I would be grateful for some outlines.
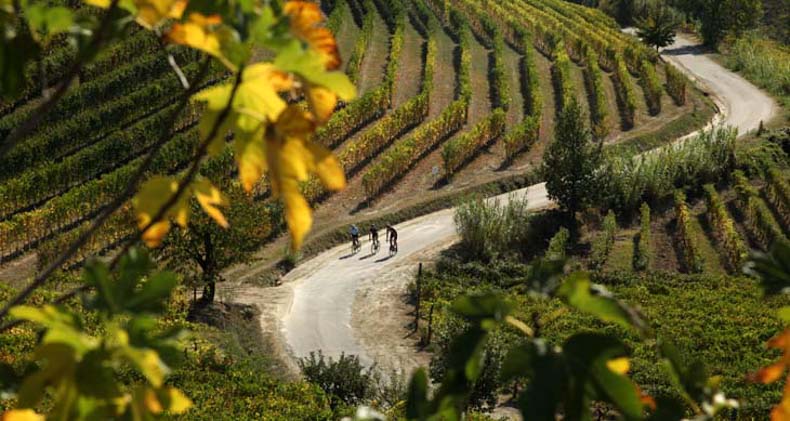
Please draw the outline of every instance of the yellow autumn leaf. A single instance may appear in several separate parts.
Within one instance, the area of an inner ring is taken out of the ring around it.
[[[256,63],[245,68],[242,74],[242,81],[238,87],[229,114],[211,142],[209,149],[212,154],[218,153],[224,144],[225,134],[229,131],[234,133],[237,141],[244,139],[246,141],[252,136],[259,136],[268,123],[277,120],[279,116],[286,108],[287,104],[278,93],[289,90],[293,87],[293,79],[269,63]],[[206,110],[201,118],[199,129],[202,139],[208,137],[217,119],[226,107],[231,96],[233,84],[228,83],[208,88],[194,95],[192,100],[206,103]]]
[[[43,421],[46,419],[44,416],[37,413],[33,410],[29,409],[17,409],[13,410],[5,411],[0,417],[0,421]]]
[[[254,187],[261,179],[266,169],[266,158],[264,148],[263,132],[260,131],[255,135],[236,139],[234,143],[235,156],[239,170],[239,176],[242,186],[247,193],[251,192]]]
[[[226,229],[229,225],[228,222],[217,206],[228,207],[228,201],[220,191],[206,179],[199,179],[194,182],[192,186],[195,195],[198,202],[205,212],[221,226]]]
[[[131,12],[136,16],[136,21],[142,26],[149,29],[159,26],[164,21],[169,18],[176,19],[180,19],[187,5],[187,0],[134,0],[129,2],[121,2],[120,5]],[[86,4],[106,9],[110,6],[111,0],[84,0]]]
[[[153,390],[148,387],[143,393],[143,397],[142,402],[147,411],[153,414],[160,414],[164,409],[158,398]]]
[[[326,188],[333,191],[342,190],[347,185],[343,168],[338,159],[334,156],[330,150],[321,145],[314,142],[309,142],[307,146],[312,157],[313,163],[311,170],[317,174]]]
[[[178,389],[171,387],[163,387],[157,391],[157,395],[160,401],[168,412],[172,414],[184,414],[193,404],[191,400]]]
[[[329,120],[337,104],[337,95],[326,87],[312,85],[307,88],[307,97],[310,107],[319,123],[324,123]]]
[[[312,217],[309,205],[299,190],[299,185],[297,181],[291,178],[282,180],[279,184],[280,193],[285,204],[285,217],[291,238],[291,249],[298,250],[302,245],[305,237],[312,225]]]
[[[186,226],[189,212],[187,195],[182,195],[179,199],[165,214],[161,220],[153,222],[153,219],[176,192],[178,188],[178,182],[169,177],[161,176],[155,176],[145,182],[132,200],[136,215],[139,229],[145,229],[150,223],[155,222],[143,234],[142,238],[148,247],[156,247],[160,245],[163,238],[169,232],[170,226],[169,219],[173,219],[182,227]]]
[[[193,11],[189,16],[186,22],[174,24],[166,36],[167,40],[173,43],[189,46],[203,51],[219,59],[225,66],[234,71],[238,68],[226,56],[223,51],[223,46],[231,42],[235,41],[235,33],[231,28],[222,24],[222,18],[218,15],[211,15],[207,16]]]
[[[334,36],[329,29],[319,26],[323,23],[324,18],[319,6],[317,3],[302,1],[288,1],[283,8],[284,13],[289,17],[289,24],[291,32],[297,37],[301,39],[313,49],[321,54],[323,64],[327,70],[334,70],[340,67],[341,60],[338,47]]]
[[[626,375],[630,369],[630,360],[626,357],[619,357],[621,358],[610,359],[606,364],[608,369],[615,373],[622,375]]]

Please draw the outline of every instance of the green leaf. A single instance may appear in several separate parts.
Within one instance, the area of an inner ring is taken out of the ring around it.
[[[150,311],[155,312],[159,312],[165,309],[166,302],[172,291],[178,285],[178,279],[175,274],[168,272],[161,272],[151,276],[146,282],[144,282],[140,291],[132,296],[125,305],[126,308],[133,312]]]
[[[44,394],[45,387],[49,385],[56,386],[61,382],[73,377],[74,370],[76,363],[76,356],[74,348],[64,344],[57,343],[41,345],[35,352],[35,358],[38,360],[47,360],[44,368],[26,377],[19,390],[17,406],[21,408],[33,408],[40,401]],[[74,387],[73,384],[65,386],[68,388]]]
[[[790,306],[783,306],[777,311],[777,315],[786,325],[790,325]]]
[[[524,377],[531,373],[532,357],[534,350],[530,349],[534,346],[531,342],[529,345],[520,345],[513,348],[509,351],[504,360],[501,369],[501,382],[504,383],[517,378]],[[535,341],[543,341],[539,339]]]
[[[594,290],[588,273],[578,272],[570,275],[560,287],[557,294],[569,305],[579,310],[593,315],[604,321],[616,323],[625,328],[635,328],[640,332],[645,329],[644,323],[635,311],[627,307],[612,297],[608,291],[599,286]]]
[[[511,307],[501,296],[497,294],[490,293],[481,295],[464,295],[454,301],[451,308],[453,312],[469,319],[478,321],[486,319],[491,319],[501,321],[510,313]]]
[[[74,22],[72,11],[66,7],[58,6],[52,7],[37,3],[26,8],[25,10],[29,25],[32,29],[45,36],[49,36],[68,31],[72,26]]]
[[[97,349],[86,353],[76,367],[75,378],[79,392],[84,395],[102,399],[110,399],[120,397],[122,394],[116,383],[111,360],[106,351]]]
[[[744,267],[744,272],[749,275],[757,277],[761,280],[765,293],[770,295],[780,293],[786,293],[790,288],[790,244],[786,241],[776,241],[768,254],[757,251],[752,253],[748,261]]]
[[[4,36],[0,33],[0,94],[5,100],[13,99],[19,95],[25,87],[25,70],[29,62],[30,62],[40,54],[40,48],[27,31],[21,33],[11,37]]]
[[[428,402],[427,399],[427,391],[428,383],[427,376],[423,368],[419,368],[413,375],[410,382],[408,392],[406,410],[406,417],[409,419],[424,419],[427,409]]]
[[[156,351],[149,349],[142,349],[129,346],[124,346],[119,351],[121,356],[125,358],[155,387],[161,387],[165,376],[169,373],[169,369],[160,359]]]
[[[544,346],[536,346],[531,356],[533,373],[527,388],[519,399],[519,406],[524,421],[552,421],[556,420],[557,411],[562,398],[563,391],[566,381],[567,371],[561,359],[551,350]]]

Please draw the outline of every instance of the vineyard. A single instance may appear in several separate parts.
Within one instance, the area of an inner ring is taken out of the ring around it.
[[[325,229],[385,210],[396,209],[536,168],[542,152],[553,136],[553,118],[572,97],[583,106],[595,137],[608,144],[626,143],[647,134],[661,135],[661,129],[681,118],[710,108],[707,102],[678,71],[659,61],[654,51],[630,36],[621,33],[613,21],[600,12],[558,0],[510,0],[494,2],[479,0],[338,0],[322,3],[330,29],[336,32],[344,68],[358,86],[359,97],[343,105],[315,135],[319,142],[335,151],[350,182],[347,189],[331,196],[315,178],[301,187],[316,209],[317,229]],[[110,47],[81,70],[78,82],[28,138],[0,158],[0,268],[21,259],[41,266],[82,233],[113,200],[122,195],[127,183],[152,150],[156,152],[146,177],[180,173],[193,155],[198,139],[197,122],[202,110],[193,104],[183,109],[173,102],[185,81],[170,68],[169,58],[180,64],[187,81],[207,71],[206,87],[221,81],[227,76],[219,66],[205,66],[197,54],[181,48],[162,47],[154,35],[138,29]],[[134,231],[131,208],[127,205],[111,216],[68,264],[76,264],[91,255],[107,253]],[[0,133],[6,135],[23,122],[37,103],[37,87],[31,82],[20,100],[0,104]],[[228,137],[222,151],[202,164],[201,174],[221,186],[235,177],[234,140]],[[745,191],[742,205],[759,237],[778,235],[765,218],[762,203]],[[75,52],[67,45],[55,45],[44,65],[51,76],[61,74]],[[786,185],[775,185],[767,193],[776,209],[789,209]],[[266,184],[255,190],[255,200],[274,202]],[[31,264],[19,275],[0,272],[0,277],[28,276],[37,265]],[[276,219],[267,225],[274,239],[283,223]]]

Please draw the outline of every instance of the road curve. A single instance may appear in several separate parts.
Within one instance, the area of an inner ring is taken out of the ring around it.
[[[312,351],[322,350],[325,355],[336,357],[342,353],[359,355],[362,362],[368,364],[372,362],[352,328],[352,310],[356,293],[362,281],[378,279],[397,264],[406,262],[418,252],[451,242],[456,234],[453,221],[453,209],[447,209],[411,220],[398,225],[400,252],[390,259],[384,249],[376,255],[368,256],[368,244],[364,241],[362,251],[355,255],[350,255],[349,245],[339,246],[325,252],[299,266],[284,278],[281,292],[286,296],[275,315],[288,353],[295,358],[304,357]],[[689,38],[679,35],[674,45],[665,49],[663,56],[680,67],[714,98],[720,109],[719,122],[737,127],[742,134],[756,128],[761,120],[766,121],[773,117],[778,108],[772,99],[739,76],[725,69],[709,57]],[[550,206],[544,183],[510,193],[527,197],[530,208],[538,209]],[[497,197],[507,201],[508,194]],[[263,308],[267,303],[258,303]]]

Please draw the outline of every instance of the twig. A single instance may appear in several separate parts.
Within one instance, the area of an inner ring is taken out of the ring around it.
[[[85,232],[81,235],[56,259],[47,266],[41,273],[37,275],[31,283],[15,297],[6,303],[0,312],[0,320],[6,317],[11,308],[24,302],[35,290],[43,285],[52,273],[60,267],[80,249],[90,238],[97,229],[119,208],[133,195],[136,190],[138,182],[143,178],[161,147],[171,138],[171,128],[180,113],[185,107],[189,99],[199,85],[199,81],[205,77],[209,68],[210,58],[206,58],[203,63],[192,89],[184,91],[179,102],[180,106],[176,107],[170,116],[160,137],[151,149],[145,159],[131,179],[122,193],[109,204],[104,209]],[[0,327],[0,332],[10,327],[8,324]]]
[[[187,78],[180,67],[176,61],[174,56],[167,50],[166,45],[163,39],[161,31],[159,29],[155,29],[155,32],[159,40],[159,47],[162,52],[165,53],[168,63],[176,74],[182,85],[185,90],[190,89],[190,84]]]
[[[90,51],[98,51],[104,40],[104,37],[112,22],[112,16],[120,0],[112,0],[110,5],[89,45],[80,52],[64,78],[58,86],[53,94],[49,97],[33,111],[30,117],[8,135],[0,146],[0,159],[16,144],[25,137],[40,124],[42,120],[67,91],[74,79],[79,73]]]

